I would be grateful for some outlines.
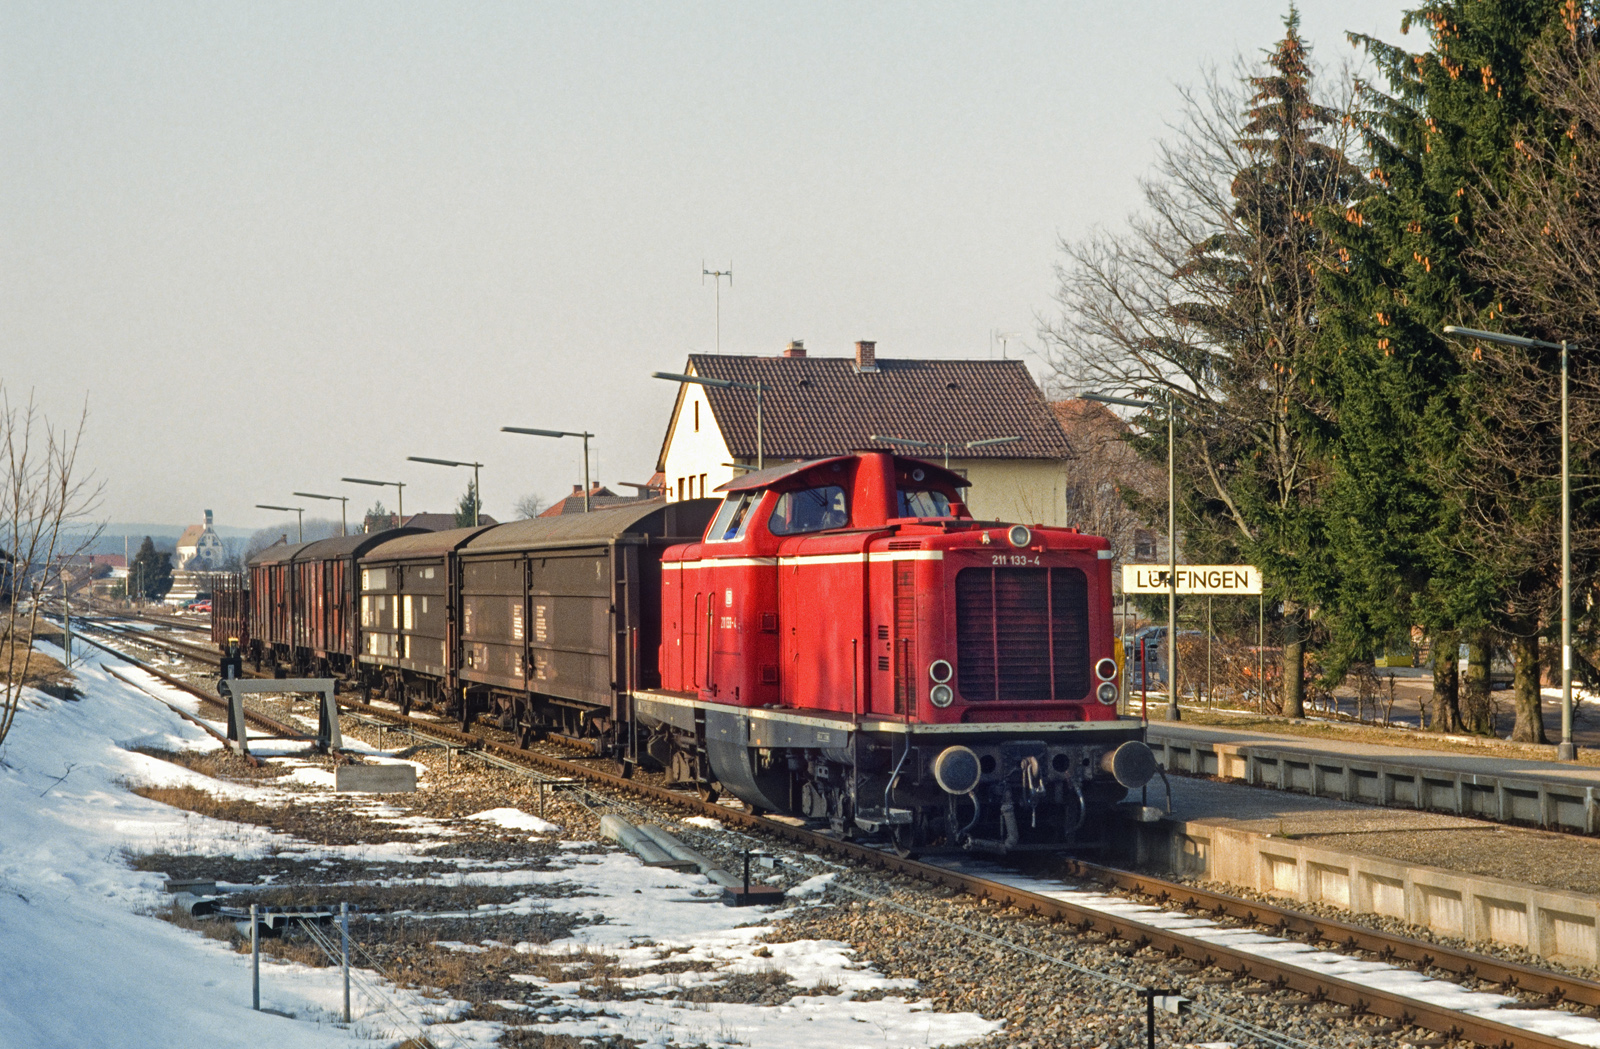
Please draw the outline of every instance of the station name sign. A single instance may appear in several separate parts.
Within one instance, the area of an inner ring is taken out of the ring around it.
[[[1258,595],[1262,593],[1262,574],[1254,565],[1177,565],[1176,591],[1180,594],[1241,595]],[[1169,571],[1166,565],[1123,565],[1123,593],[1167,593],[1169,589]]]

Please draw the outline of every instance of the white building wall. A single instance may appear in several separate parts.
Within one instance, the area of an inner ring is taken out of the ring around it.
[[[676,501],[682,498],[713,497],[714,489],[733,478],[736,471],[722,464],[732,461],[723,435],[706,400],[703,387],[684,383],[682,404],[667,444],[663,471],[668,501]],[[698,429],[695,421],[698,409]]]
[[[1065,500],[1069,462],[1056,460],[950,460],[951,467],[965,474],[971,485],[966,491],[967,505],[974,518],[1053,526],[1067,525]]]

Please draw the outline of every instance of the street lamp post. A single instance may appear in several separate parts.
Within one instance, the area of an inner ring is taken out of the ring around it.
[[[461,461],[415,456],[407,456],[408,461],[414,461],[450,467],[460,467],[471,466],[474,470],[473,493],[474,498],[473,513],[473,526],[477,527],[479,523],[479,511],[482,503],[481,494],[481,487],[479,483],[479,473],[482,463]]]
[[[942,448],[944,468],[948,469],[951,449],[958,446],[949,443],[938,443],[874,434],[869,439],[879,442],[896,445],[937,449]],[[1007,436],[976,440],[965,442],[959,446],[965,449],[973,449],[1003,444],[1021,440],[1020,436]]]
[[[348,497],[341,496],[325,495],[303,492],[293,492],[296,496],[325,500],[337,500],[341,502],[341,536],[348,536],[347,521],[347,507]]]
[[[1556,343],[1451,325],[1442,328],[1446,334],[1518,347],[1560,350],[1560,384],[1561,532],[1562,646],[1562,737],[1557,749],[1557,760],[1576,760],[1576,750],[1572,735],[1573,726],[1571,628],[1570,458],[1568,376],[1570,343],[1566,340]]]
[[[581,437],[583,442],[584,474],[584,513],[591,511],[591,487],[589,465],[589,453],[588,442],[595,435],[587,432],[572,432],[518,427],[504,426],[500,428],[504,432],[559,438],[570,436]]]
[[[1169,557],[1168,574],[1168,639],[1169,701],[1167,715],[1169,721],[1182,720],[1178,702],[1178,668],[1176,614],[1176,549],[1177,543],[1175,520],[1175,416],[1173,400],[1169,392],[1166,405],[1168,418],[1168,481],[1169,511],[1168,534]],[[1084,399],[1100,402],[1144,409],[1161,408],[1156,402],[1089,393],[1083,395]]]
[[[257,508],[286,512],[297,512],[297,542],[303,542],[303,508],[263,504],[255,504]]]
[[[688,383],[712,387],[753,391],[756,395],[756,419],[757,469],[764,469],[763,426],[763,393],[766,387],[761,382],[747,383],[730,380],[657,371],[651,374],[655,378],[683,383]]]
[[[404,521],[403,508],[403,494],[404,482],[386,482],[375,480],[347,477],[343,477],[342,481],[348,483],[355,483],[372,486],[392,486],[397,487],[397,495],[398,505],[396,514],[397,524]]]

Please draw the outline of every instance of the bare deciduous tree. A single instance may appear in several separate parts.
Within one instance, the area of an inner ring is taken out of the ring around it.
[[[549,505],[543,496],[537,493],[530,493],[520,498],[514,505],[514,511],[518,519],[530,519],[538,517]]]
[[[55,428],[31,395],[24,405],[14,405],[5,386],[0,382],[0,485],[0,552],[9,558],[1,568],[10,596],[1,614],[0,659],[0,744],[5,740],[15,722],[34,658],[32,639],[42,611],[40,600],[46,569],[62,557],[84,552],[99,536],[98,527],[84,534],[73,527],[87,522],[99,500],[101,486],[78,474],[77,459],[87,421],[86,407],[74,426]]]
[[[1360,149],[1348,76],[1332,106],[1314,99],[1305,50],[1291,14],[1286,34],[1261,70],[1238,66],[1232,79],[1211,73],[1200,91],[1185,94],[1185,114],[1143,185],[1144,206],[1122,234],[1101,233],[1061,245],[1064,260],[1057,267],[1060,318],[1043,331],[1060,384],[1071,390],[1118,391],[1162,404],[1142,415],[1147,433],[1138,446],[1149,457],[1165,458],[1166,405],[1176,413],[1180,530],[1187,557],[1252,557],[1273,570],[1286,610],[1286,709],[1298,715],[1303,648],[1298,602],[1304,601],[1305,555],[1316,547],[1305,511],[1315,498],[1320,466],[1309,449],[1305,365],[1316,352],[1318,281],[1332,254],[1315,218],[1353,202],[1364,182],[1349,158]],[[1164,517],[1157,505],[1140,507],[1148,517]]]

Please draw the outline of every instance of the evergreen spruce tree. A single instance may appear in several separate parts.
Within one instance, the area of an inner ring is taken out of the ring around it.
[[[170,590],[173,584],[171,556],[156,550],[151,537],[146,536],[139,547],[129,571],[129,585],[128,592],[152,601],[160,601]]]
[[[478,495],[475,481],[469,481],[467,489],[459,501],[455,516],[455,523],[457,527],[471,527],[475,522],[475,518],[481,518],[481,504],[478,499]]]
[[[1473,539],[1471,522],[1479,510],[1460,482],[1471,466],[1465,437],[1475,408],[1470,352],[1456,349],[1440,332],[1447,323],[1487,326],[1498,310],[1496,293],[1467,271],[1465,260],[1477,240],[1473,201],[1483,184],[1503,185],[1517,128],[1537,115],[1524,72],[1525,51],[1558,16],[1558,0],[1439,0],[1407,13],[1403,27],[1424,26],[1430,47],[1416,54],[1369,37],[1355,36],[1381,69],[1388,91],[1366,85],[1362,128],[1373,162],[1374,192],[1352,206],[1320,217],[1339,255],[1323,276],[1325,305],[1315,380],[1320,442],[1330,469],[1325,520],[1336,570],[1331,577],[1338,649],[1345,659],[1383,644],[1419,622],[1429,630],[1439,671],[1433,725],[1443,731],[1461,727],[1452,671],[1460,632],[1496,623],[1513,636],[1523,661],[1537,660],[1538,620],[1505,616],[1507,592],[1518,585]],[[1543,740],[1536,689],[1519,697],[1517,738]],[[1466,728],[1491,732],[1486,710],[1468,710]]]

